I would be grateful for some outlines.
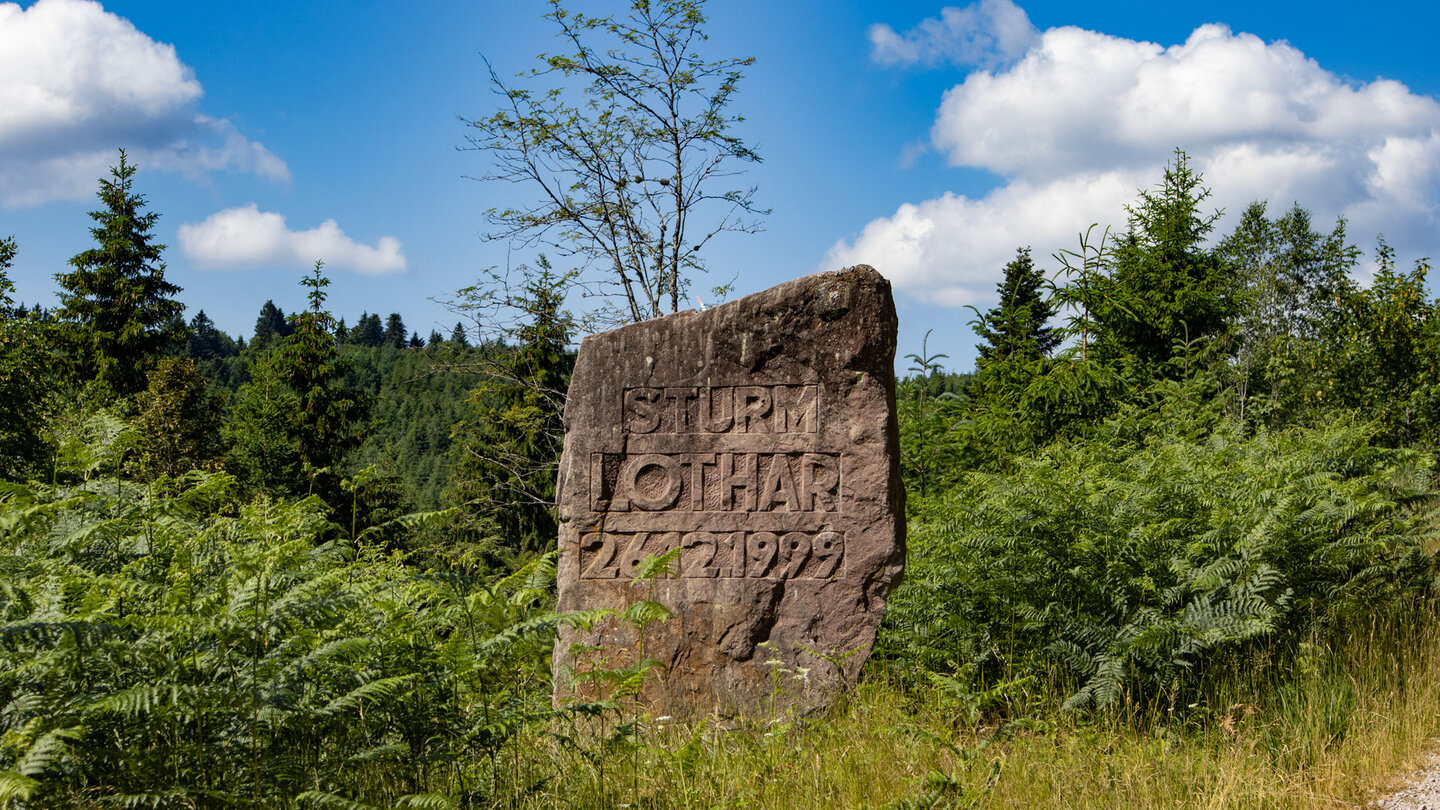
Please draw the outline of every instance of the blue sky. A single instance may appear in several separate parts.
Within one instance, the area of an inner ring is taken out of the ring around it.
[[[1299,200],[1323,226],[1346,215],[1354,239],[1369,251],[1382,230],[1404,262],[1440,252],[1440,67],[1430,43],[1440,12],[1415,3],[1086,4],[992,0],[948,8],[938,3],[711,0],[708,54],[756,57],[735,104],[747,120],[739,131],[765,159],[746,176],[771,214],[762,233],[715,242],[701,290],[732,279],[742,295],[815,271],[865,261],[893,279],[902,318],[900,354],[919,352],[922,335],[960,371],[974,363],[969,306],[988,307],[1005,261],[1027,244],[1043,268],[1091,222],[1123,226],[1123,204],[1155,182],[1175,146],[1189,151],[1215,191],[1214,204],[1235,214],[1252,199],[1268,199],[1275,211]],[[0,235],[15,235],[21,249],[11,275],[25,301],[53,303],[53,275],[86,246],[96,181],[124,145],[140,168],[137,185],[159,214],[170,279],[182,286],[190,315],[202,308],[225,330],[248,335],[267,297],[290,312],[304,303],[298,277],[317,257],[327,260],[336,315],[397,311],[422,335],[458,319],[433,300],[474,282],[483,269],[534,260],[482,239],[482,212],[511,192],[466,178],[486,173],[486,156],[467,151],[460,116],[479,117],[494,109],[482,55],[507,76],[532,66],[536,54],[559,47],[542,2],[306,3],[40,0],[0,4]],[[581,4],[602,13],[620,4]]]

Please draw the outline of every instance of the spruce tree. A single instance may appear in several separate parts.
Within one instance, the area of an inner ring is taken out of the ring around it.
[[[232,357],[239,353],[233,339],[215,326],[214,322],[201,309],[188,325],[189,339],[186,355],[197,360],[207,360],[225,357]]]
[[[1154,192],[1142,190],[1139,201],[1128,207],[1129,227],[1112,252],[1110,272],[1103,285],[1104,294],[1094,313],[1099,329],[1098,346],[1107,357],[1132,356],[1147,364],[1161,364],[1171,359],[1177,344],[1223,331],[1232,305],[1226,296],[1230,287],[1221,262],[1204,244],[1221,213],[1201,214],[1201,206],[1211,192],[1202,186],[1202,176],[1189,167],[1187,154],[1177,149],[1173,164],[1167,165],[1161,185]]]
[[[340,465],[347,453],[359,445],[363,437],[362,423],[368,411],[368,403],[363,394],[345,387],[342,383],[350,366],[339,354],[334,335],[335,322],[324,306],[326,296],[324,289],[330,282],[322,273],[323,262],[317,261],[311,274],[300,281],[308,290],[309,308],[296,317],[293,334],[280,345],[278,368],[300,400],[299,442],[304,469],[312,478],[316,492],[335,505],[339,493]]]
[[[1041,292],[1045,280],[1031,259],[1030,248],[1018,248],[1016,258],[1005,266],[1004,280],[997,285],[999,303],[981,317],[975,327],[976,334],[985,341],[977,346],[980,366],[995,361],[1024,363],[1048,356],[1060,342],[1059,331],[1046,325],[1055,312]]]
[[[368,347],[378,347],[384,342],[385,334],[378,314],[371,314],[367,312],[362,314],[355,327],[351,330],[350,341],[355,344]]]
[[[381,345],[390,346],[404,349],[407,337],[407,330],[402,318],[398,313],[391,313],[387,319]]]
[[[250,345],[257,350],[273,345],[289,334],[290,328],[289,324],[282,309],[276,306],[272,300],[267,300],[262,307],[256,322],[254,333]]]
[[[175,330],[174,318],[183,312],[183,305],[174,298],[182,289],[165,279],[165,266],[160,257],[166,246],[154,241],[153,229],[160,215],[145,211],[145,198],[133,190],[135,168],[121,149],[119,165],[111,168],[111,180],[102,179],[97,195],[104,207],[89,214],[98,225],[90,230],[98,245],[71,258],[72,271],[55,276],[61,289],[60,318],[71,326],[76,368],[84,379],[99,379],[118,394],[132,394],[146,386],[145,373],[157,357],[183,336]]]
[[[226,468],[250,489],[275,494],[295,494],[305,491],[300,446],[299,399],[287,384],[278,366],[276,353],[262,352],[249,357],[248,382],[237,391],[222,432],[227,451]]]
[[[293,332],[281,341],[275,351],[256,354],[251,358],[250,381],[237,392],[231,420],[226,427],[226,438],[230,448],[228,465],[240,478],[254,487],[280,493],[315,493],[337,508],[343,507],[340,484],[342,464],[348,452],[360,444],[369,403],[363,394],[343,385],[350,366],[338,352],[334,319],[324,307],[329,280],[322,273],[323,262],[317,262],[312,273],[300,281],[308,289],[309,308],[292,318]]]

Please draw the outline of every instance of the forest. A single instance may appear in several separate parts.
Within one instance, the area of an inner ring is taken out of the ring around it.
[[[1302,201],[1256,201],[1241,211],[1212,210],[1206,181],[1181,149],[1112,227],[1077,221],[1071,246],[1021,245],[997,275],[996,306],[973,312],[976,366],[952,369],[927,343],[901,348],[896,396],[909,537],[906,567],[858,686],[816,714],[688,718],[646,711],[635,698],[655,667],[595,665],[596,696],[554,703],[550,659],[559,627],[593,625],[611,614],[556,611],[556,484],[565,400],[579,339],[606,326],[667,315],[687,299],[712,236],[758,229],[754,188],[719,188],[760,157],[732,132],[731,101],[748,59],[705,60],[684,48],[704,42],[699,2],[635,3],[629,20],[550,11],[575,56],[550,56],[524,77],[588,83],[584,98],[523,88],[492,72],[498,111],[464,123],[492,164],[487,181],[531,184],[540,203],[488,211],[489,238],[525,246],[530,265],[447,292],[456,327],[422,336],[397,313],[331,313],[324,256],[296,280],[306,304],[296,312],[262,301],[252,334],[232,336],[186,305],[166,266],[140,173],[124,150],[99,186],[90,234],[55,276],[56,307],[23,303],[7,273],[23,243],[0,238],[0,808],[1001,807],[1352,807],[1370,800],[1427,751],[1440,731],[1440,501],[1434,469],[1440,437],[1440,304],[1427,292],[1428,259],[1397,256],[1382,236],[1315,221]],[[642,624],[668,620],[666,607],[639,599],[653,563],[635,581],[638,609],[612,618]],[[642,52],[631,60],[585,44],[602,34]],[[805,677],[774,662],[776,695]]]
[[[267,300],[248,339],[226,336],[201,311],[185,321],[179,288],[165,279],[155,223],[125,156],[100,185],[93,240],[56,278],[62,304],[50,312],[16,303],[3,280],[0,525],[0,802],[7,806],[207,806],[436,807],[780,803],[806,752],[840,734],[874,734],[890,712],[904,750],[861,749],[906,763],[846,787],[826,764],[816,797],[848,804],[1006,805],[1005,765],[1073,735],[1114,735],[1111,748],[1177,736],[1199,751],[1248,720],[1273,772],[1305,771],[1348,741],[1395,733],[1395,727],[1364,728],[1365,701],[1440,684],[1421,639],[1433,639],[1436,574],[1434,447],[1440,431],[1440,327],[1422,259],[1406,270],[1380,239],[1369,284],[1355,281],[1365,259],[1340,222],[1321,232],[1298,204],[1276,217],[1260,202],[1228,221],[1204,208],[1209,191],[1179,151],[1156,186],[1138,193],[1123,233],[1086,231],[1044,271],[1026,247],[1004,269],[996,306],[974,317],[980,359],[972,373],[952,374],[922,344],[898,390],[910,541],[905,582],[895,594],[860,689],[825,716],[683,726],[639,711],[631,701],[643,672],[614,671],[608,700],[552,707],[548,656],[557,624],[595,619],[554,614],[553,498],[563,396],[579,325],[564,309],[566,277],[543,263],[501,301],[513,315],[503,337],[408,333],[400,315],[361,314],[352,328],[327,311],[323,262],[299,280],[309,306],[289,316]],[[497,302],[473,287],[458,298],[482,309]],[[0,256],[7,267],[19,246],[7,238]],[[751,767],[774,776],[746,786]]]

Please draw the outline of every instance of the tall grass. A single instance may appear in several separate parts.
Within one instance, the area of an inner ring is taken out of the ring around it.
[[[556,774],[538,789],[510,794],[507,807],[640,807],[827,808],[845,807],[1290,808],[1353,807],[1374,797],[1429,750],[1440,731],[1440,615],[1433,604],[1411,605],[1309,638],[1297,665],[1258,657],[1212,679],[1194,706],[1142,709],[1127,701],[1103,716],[1084,719],[1056,708],[1065,694],[1051,691],[1002,702],[976,724],[966,722],[966,707],[952,692],[914,689],[880,672],[825,715],[738,724],[684,723],[649,716],[635,721],[634,735],[623,741],[591,740],[597,748],[585,754],[532,737],[525,747]],[[1033,707],[1018,716],[1010,711],[1021,704]]]

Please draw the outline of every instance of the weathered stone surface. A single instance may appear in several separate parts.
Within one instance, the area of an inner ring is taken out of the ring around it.
[[[665,714],[759,714],[785,708],[808,710],[825,705],[843,684],[853,684],[876,636],[887,596],[900,579],[904,560],[903,487],[899,473],[893,368],[897,322],[888,282],[868,266],[810,276],[700,313],[689,311],[591,336],[583,341],[565,408],[566,436],[560,478],[559,609],[625,608],[643,598],[664,604],[675,616],[643,631],[611,617],[587,631],[564,629],[554,649],[557,703],[605,692],[575,673],[631,665],[642,655],[661,664],[640,695],[643,705]],[[681,548],[671,575],[635,585],[631,577],[642,557]]]

